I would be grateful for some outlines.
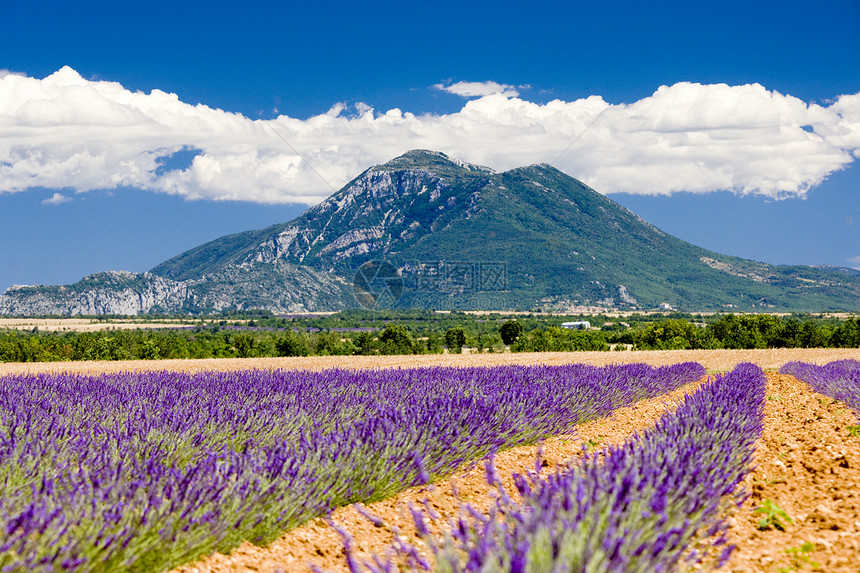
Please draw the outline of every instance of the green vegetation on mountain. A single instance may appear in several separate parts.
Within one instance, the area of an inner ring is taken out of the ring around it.
[[[360,306],[454,310],[545,310],[569,312],[586,307],[629,310],[671,308],[687,311],[860,311],[860,274],[847,269],[770,265],[715,253],[668,235],[613,201],[549,165],[534,165],[497,173],[487,168],[459,163],[438,152],[415,150],[364,172],[332,196],[290,222],[219,238],[167,260],[146,273],[100,273],[68,287],[15,287],[0,299],[0,314],[68,314],[172,312],[201,313],[260,308],[279,313],[342,309]]]
[[[417,150],[366,171],[334,195],[291,222],[220,239],[183,254],[154,268],[151,272],[175,279],[200,277],[244,261],[287,261],[337,273],[349,282],[364,262],[386,259],[403,272],[403,292],[397,306],[451,309],[569,309],[579,306],[601,306],[626,309],[653,308],[661,304],[685,310],[855,310],[860,308],[860,279],[851,273],[810,267],[774,266],[715,253],[670,236],[582,183],[548,165],[535,165],[498,173],[484,168],[459,164],[439,153]]]

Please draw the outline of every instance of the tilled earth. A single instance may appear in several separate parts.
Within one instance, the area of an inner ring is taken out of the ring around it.
[[[860,436],[853,435],[847,428],[858,424],[857,416],[842,403],[811,391],[807,385],[790,376],[769,373],[763,437],[757,445],[754,462],[755,468],[744,483],[751,495],[731,521],[730,541],[737,545],[730,564],[722,571],[785,571],[818,569],[830,572],[859,572],[860,566]],[[753,512],[755,508],[769,508],[773,514],[768,523],[760,523],[769,514]],[[774,506],[783,511],[786,517],[781,519]],[[774,522],[775,516],[783,526]]]
[[[845,358],[860,359],[860,350],[669,351],[657,352],[569,353],[440,356],[178,361],[103,363],[0,364],[0,374],[69,370],[85,373],[128,370],[230,370],[240,368],[294,368],[317,369],[339,366],[353,368],[404,367],[435,365],[537,364],[642,362],[657,365],[696,360],[712,371],[727,371],[739,362],[752,362],[769,370],[764,433],[756,448],[754,467],[744,485],[751,496],[729,519],[729,540],[738,547],[723,572],[769,572],[814,570],[857,573],[860,568],[860,437],[848,427],[860,424],[856,415],[841,403],[814,392],[796,379],[775,372],[783,363],[794,360],[821,364]],[[457,515],[458,499],[483,508],[492,502],[494,492],[486,484],[483,466],[479,463],[457,475],[428,487],[412,489],[366,508],[381,520],[376,526],[353,507],[340,508],[330,518],[351,532],[360,555],[383,554],[394,538],[394,530],[414,544],[416,539],[408,504],[426,500],[437,512],[448,517]],[[175,573],[245,571],[310,571],[310,563],[329,571],[347,571],[341,536],[320,518],[286,533],[266,549],[245,543],[228,555],[214,555],[176,569]],[[545,471],[580,456],[584,445],[598,448],[623,442],[629,436],[648,427],[697,383],[674,393],[618,410],[609,417],[578,426],[576,435],[555,437],[545,442],[541,453]],[[538,447],[522,447],[499,453],[495,465],[502,477],[534,468]],[[770,514],[753,511],[770,508]],[[456,485],[459,498],[451,492]],[[514,490],[508,477],[507,489]]]

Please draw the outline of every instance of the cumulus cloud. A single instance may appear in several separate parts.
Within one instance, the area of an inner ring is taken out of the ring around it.
[[[45,199],[40,203],[43,205],[59,205],[67,202],[72,200],[70,198],[56,191],[50,198]]]
[[[554,100],[540,105],[511,94],[511,86],[485,83],[443,87],[471,97],[456,113],[416,115],[396,109],[380,113],[365,105],[334,105],[328,112],[302,120],[283,115],[271,120],[257,120],[203,105],[191,105],[164,91],[131,92],[118,83],[86,80],[67,66],[43,79],[10,74],[0,77],[0,192],[18,192],[37,187],[82,191],[129,186],[196,199],[252,201],[266,203],[316,203],[367,168],[415,148],[439,150],[459,159],[502,170],[547,161],[604,193],[623,192],[653,194],[723,190],[778,198],[802,196],[833,172],[847,166],[860,155],[860,94],[844,95],[826,105],[810,104],[756,84],[737,86],[684,83],[661,87],[652,95],[632,103],[612,105],[597,96],[571,101]],[[184,165],[170,167],[174,154],[195,151]]]
[[[501,94],[506,97],[518,97],[519,93],[514,86],[498,83],[493,81],[481,82],[460,81],[455,83],[447,85],[440,83],[433,86],[434,89],[447,92],[456,95],[469,98],[474,97],[481,97],[489,95]]]

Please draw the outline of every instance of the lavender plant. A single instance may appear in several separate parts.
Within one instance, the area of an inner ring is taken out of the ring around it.
[[[840,360],[822,366],[798,362],[789,362],[780,369],[780,373],[792,375],[805,382],[815,391],[845,403],[860,416],[860,361],[854,360]]]
[[[703,367],[691,363],[664,368],[631,365],[596,368],[584,366],[543,367],[443,368],[367,371],[328,370],[323,372],[273,371],[186,374],[166,372],[92,376],[62,374],[1,377],[0,388],[0,565],[3,571],[159,571],[216,551],[226,552],[246,539],[263,545],[282,532],[342,504],[380,499],[407,487],[446,475],[459,466],[495,450],[535,441],[642,398],[662,394],[704,375]]]
[[[488,480],[501,491],[497,503],[486,516],[466,503],[441,542],[425,524],[433,515],[421,509],[413,509],[416,525],[432,556],[426,560],[417,549],[401,540],[394,557],[361,563],[350,551],[349,560],[351,571],[393,572],[401,565],[414,569],[458,573],[488,571],[526,573],[565,571],[602,572],[675,571],[686,561],[697,561],[696,544],[724,546],[723,512],[744,497],[735,490],[748,470],[755,441],[762,433],[765,380],[761,369],[747,363],[705,385],[674,412],[664,415],[655,427],[619,446],[603,450],[600,454],[585,454],[581,463],[571,469],[557,471],[544,480],[535,473],[513,477],[522,500],[517,501],[502,488],[494,469],[488,463]],[[717,556],[718,565],[726,560],[734,547],[725,545]]]

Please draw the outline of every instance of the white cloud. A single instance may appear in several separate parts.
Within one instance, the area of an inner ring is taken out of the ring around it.
[[[854,269],[860,270],[860,255],[856,256],[847,260],[851,268],[856,268]]]
[[[500,94],[506,97],[518,97],[519,93],[514,86],[498,83],[493,81],[481,82],[460,81],[455,83],[447,85],[441,83],[431,86],[435,89],[456,95],[469,98]],[[524,89],[528,89],[529,85],[519,86]]]
[[[197,199],[253,201],[267,203],[316,203],[367,168],[415,148],[435,149],[462,160],[501,169],[549,161],[603,193],[622,192],[666,195],[677,191],[704,192],[726,189],[745,194],[756,193],[775,198],[799,196],[860,156],[860,93],[841,96],[828,105],[809,104],[755,84],[738,86],[683,83],[661,87],[651,96],[629,104],[611,105],[598,96],[572,101],[554,100],[541,105],[506,93],[512,86],[476,82],[460,92],[475,94],[458,112],[445,115],[415,115],[395,108],[381,114],[363,104],[348,108],[339,103],[323,114],[302,121],[285,115],[271,120],[252,120],[242,115],[180,101],[176,95],[154,90],[150,93],[132,92],[115,82],[86,80],[67,66],[43,80],[11,74],[0,77],[0,192],[18,192],[37,187],[82,191],[130,186]],[[200,152],[185,169],[164,170],[163,159],[188,148]]]
[[[50,198],[45,199],[40,203],[43,205],[59,205],[71,201],[70,198],[56,191]]]

